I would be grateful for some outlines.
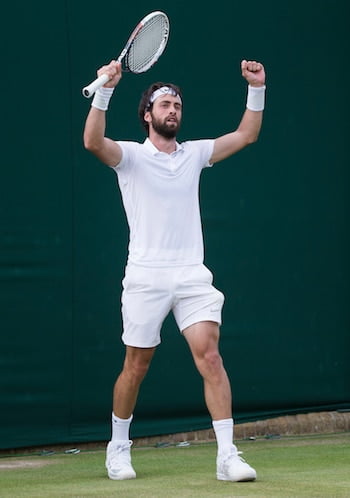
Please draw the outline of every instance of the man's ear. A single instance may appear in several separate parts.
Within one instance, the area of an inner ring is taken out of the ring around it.
[[[152,119],[150,111],[146,111],[144,115],[144,120],[148,123],[149,123],[153,120]]]

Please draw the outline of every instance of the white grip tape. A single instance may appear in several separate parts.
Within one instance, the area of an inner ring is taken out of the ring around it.
[[[103,111],[106,111],[108,108],[109,102],[114,90],[114,88],[107,88],[103,87],[98,89],[95,93],[91,106]]]
[[[91,83],[87,86],[83,88],[82,92],[83,94],[86,98],[90,98],[95,92],[98,88],[102,87],[109,79],[108,75],[107,74],[103,74],[97,78]]]
[[[252,111],[262,111],[264,110],[265,102],[265,92],[266,86],[254,87],[250,85],[248,85],[247,103],[246,105],[247,109],[251,110]]]

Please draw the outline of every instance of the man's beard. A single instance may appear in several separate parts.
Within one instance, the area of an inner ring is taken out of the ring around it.
[[[152,113],[151,112],[152,118],[152,126],[155,131],[161,136],[167,139],[170,139],[175,138],[179,129],[180,125],[178,121],[174,122],[173,126],[169,126],[166,121],[169,119],[167,117],[166,120],[162,121],[156,119]]]

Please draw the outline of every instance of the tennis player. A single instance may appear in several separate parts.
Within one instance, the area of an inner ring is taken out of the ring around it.
[[[215,139],[195,140],[178,143],[176,139],[181,124],[183,99],[180,89],[174,84],[154,83],[143,93],[139,106],[139,117],[148,137],[143,143],[128,141],[115,141],[105,137],[105,115],[112,95],[122,76],[121,65],[113,61],[99,70],[98,75],[106,73],[111,80],[96,92],[85,124],[84,141],[85,148],[116,172],[130,231],[129,249],[122,294],[123,339],[126,349],[124,365],[114,387],[112,422],[112,437],[107,447],[106,466],[109,478],[116,480],[131,479],[137,477],[131,462],[130,426],[140,386],[147,372],[157,346],[161,340],[161,327],[166,316],[172,311],[180,331],[187,342],[197,368],[203,379],[206,405],[210,414],[217,442],[217,479],[229,481],[248,481],[256,479],[256,471],[244,461],[233,442],[233,421],[230,383],[218,347],[224,295],[212,285],[213,275],[203,264],[204,255],[198,193],[200,176],[203,169],[222,161],[257,140],[261,128],[265,97],[265,72],[262,63],[243,60],[241,64],[242,75],[248,83],[246,108],[237,129]]]

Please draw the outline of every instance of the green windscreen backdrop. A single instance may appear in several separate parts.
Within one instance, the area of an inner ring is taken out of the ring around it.
[[[54,2],[34,0],[30,2],[8,2],[2,6],[2,94],[0,294],[0,448],[11,448],[45,444],[105,440],[109,439],[112,389],[123,362],[124,348],[121,342],[120,292],[126,258],[128,231],[114,172],[101,164],[82,147],[82,131],[90,103],[81,94],[81,88],[94,78],[96,69],[116,57],[137,21],[151,10],[166,10],[172,24],[167,50],[154,68],[142,75],[124,74],[108,110],[108,137],[127,140],[144,140],[136,113],[141,92],[154,80],[171,81],[180,85],[184,95],[184,120],[179,140],[215,137],[235,129],[245,108],[246,84],[239,73],[241,58],[263,60],[267,73],[267,104],[260,141],[229,159],[203,172],[200,192],[206,251],[205,262],[215,275],[215,284],[226,296],[221,333],[221,351],[233,388],[236,423],[285,414],[350,408],[349,307],[349,205],[348,104],[349,66],[347,62],[348,31],[345,1],[232,2],[220,0],[213,5],[187,1],[153,2],[135,1],[132,8],[120,2],[104,1],[103,8],[90,0],[58,0]],[[186,345],[170,315],[163,328],[162,341],[140,393],[131,434],[137,437],[203,429],[211,424],[203,399],[203,387]]]

